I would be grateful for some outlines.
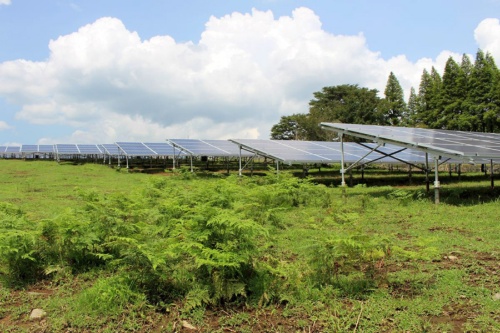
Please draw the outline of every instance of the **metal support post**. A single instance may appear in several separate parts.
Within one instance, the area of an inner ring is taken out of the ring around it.
[[[241,145],[239,145],[239,175],[241,178],[242,174],[242,160]]]
[[[341,167],[340,171],[341,175],[341,186],[344,187],[346,186],[345,179],[345,171],[344,152],[344,147],[343,138],[343,134],[339,134],[341,145]]]
[[[440,202],[439,191],[440,185],[438,173],[438,166],[439,168],[438,159],[440,158],[436,157],[435,158],[435,179],[434,183],[435,195],[435,204],[439,204]]]
[[[430,189],[430,188],[429,167],[428,153],[425,153],[425,163],[426,163],[425,167],[425,171],[426,187],[426,192],[429,193]]]
[[[494,174],[493,161],[491,158],[490,163],[490,173],[491,185],[491,189],[494,189]]]

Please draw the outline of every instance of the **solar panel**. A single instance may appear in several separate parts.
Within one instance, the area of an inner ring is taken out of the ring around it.
[[[22,146],[7,146],[5,152],[8,153],[20,153],[21,147]]]
[[[107,155],[116,156],[120,155],[120,151],[117,145],[115,144],[102,144],[100,145],[102,148],[103,152]]]
[[[23,153],[31,154],[32,153],[37,153],[38,151],[38,145],[34,145],[30,144],[27,145],[23,144],[20,151]]]
[[[120,149],[122,153],[122,154],[130,156],[154,156],[159,155],[156,153],[141,142],[116,142],[116,144]]]
[[[234,157],[238,157],[240,153],[240,151],[239,147],[232,142],[228,140],[202,140],[208,144],[218,148],[228,153],[228,155]],[[242,149],[241,154],[241,155],[245,157],[249,157],[254,155],[253,153],[243,150]]]
[[[342,157],[342,147],[340,142],[314,141],[274,140],[238,139],[232,141],[243,146],[243,147],[260,155],[269,157],[290,164],[299,163],[337,163],[341,161]],[[364,163],[375,161],[378,163],[425,163],[425,153],[388,144],[377,148],[377,144],[369,143],[363,146],[356,143],[349,142],[344,144],[344,162],[351,163],[357,162]],[[374,151],[370,153],[375,147],[380,153]],[[396,159],[386,155],[391,155],[398,158]]]
[[[57,154],[67,154],[76,155],[80,154],[80,152],[76,144],[56,144],[55,147]]]
[[[427,129],[384,126],[331,123],[320,123],[323,128],[342,133],[371,140],[375,142],[388,143],[411,148],[431,153],[434,155],[442,155],[454,158],[468,160],[470,161],[480,159],[500,159],[500,134],[494,133],[468,132],[458,131]]]
[[[6,151],[7,147],[8,146],[0,146],[0,153],[4,153]]]
[[[41,153],[53,153],[54,151],[54,146],[52,145],[39,145],[38,148],[38,152]]]
[[[77,144],[77,147],[81,154],[95,155],[99,155],[104,153],[103,152],[99,147],[98,145],[94,144]]]
[[[228,157],[238,157],[240,153],[239,152],[239,147],[232,142],[227,140],[210,140],[188,139],[169,139],[168,141],[175,146],[189,154],[195,156]],[[252,156],[253,154],[246,151],[242,151],[242,156]]]
[[[173,147],[173,146],[166,142],[162,142],[158,143],[144,143],[147,147],[161,156],[172,156],[175,154],[176,156],[181,155],[185,155],[185,153],[176,148]]]
[[[237,139],[232,141],[240,145],[247,150],[253,151],[258,154],[292,164],[295,163],[318,163],[329,162],[329,158],[318,154],[318,151],[312,152],[307,151],[308,145],[311,149],[307,142],[303,142],[295,147],[291,146],[294,144],[291,141],[287,142],[287,140],[269,140],[247,139]],[[299,140],[294,142],[300,142]]]

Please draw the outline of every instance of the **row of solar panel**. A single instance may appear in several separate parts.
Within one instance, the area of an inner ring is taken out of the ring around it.
[[[133,156],[192,156],[231,157],[249,157],[255,155],[263,156],[290,164],[300,163],[337,163],[341,161],[342,155],[342,147],[340,142],[287,141],[277,140],[261,140],[249,139],[229,140],[170,139],[169,142],[157,143],[127,142],[119,142],[112,144],[92,145],[84,144],[27,145],[12,147],[0,147],[0,153],[22,153],[26,154],[43,153],[51,153],[59,155],[84,155]],[[409,149],[402,151],[401,147],[389,145],[379,147],[378,151],[366,156],[377,145],[373,144],[360,145],[352,143],[344,143],[344,161],[348,163],[359,161],[364,162],[375,161],[379,163],[425,163],[426,156],[424,152]]]
[[[42,145],[0,146],[0,154],[36,154],[38,153],[66,155],[107,155],[146,156],[169,156],[173,155],[218,156],[239,156],[238,147],[229,141],[223,140],[196,140],[177,140],[170,142],[151,143],[135,142],[118,142],[114,144],[66,144]],[[243,152],[248,157],[249,153]],[[179,142],[180,144],[175,144],[172,142]]]
[[[423,151],[431,151],[437,154],[445,154],[451,157],[473,160],[490,159],[496,160],[500,159],[500,133],[487,133],[444,130],[387,126],[368,125],[329,123],[321,123],[321,127],[335,132],[371,140],[375,142],[392,143],[400,146],[413,148]]]

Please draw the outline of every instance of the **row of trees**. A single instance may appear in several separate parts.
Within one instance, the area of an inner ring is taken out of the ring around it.
[[[457,63],[452,57],[448,58],[442,77],[434,67],[430,71],[424,70],[422,74],[418,94],[412,86],[408,102],[405,101],[403,90],[395,74],[391,72],[388,79],[383,98],[379,97],[376,89],[363,88],[356,85],[342,85],[330,87],[324,87],[321,91],[313,93],[314,97],[309,104],[309,111],[306,115],[300,113],[282,117],[271,129],[271,138],[285,140],[330,140],[333,133],[319,128],[319,122],[333,122],[384,125],[416,127],[483,132],[500,132],[500,73],[491,54],[478,50],[474,64],[467,55],[463,55],[461,63]]]

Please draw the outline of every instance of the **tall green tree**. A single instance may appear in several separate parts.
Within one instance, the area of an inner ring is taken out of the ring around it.
[[[489,53],[485,54],[481,49],[476,53],[476,59],[470,77],[470,92],[468,100],[468,105],[470,109],[471,117],[471,126],[470,130],[483,132],[485,131],[494,132],[499,130],[499,122],[498,117],[499,111],[498,102],[496,99],[497,93],[496,88],[498,77],[498,69],[493,59]]]
[[[460,71],[458,79],[458,86],[460,87],[463,98],[462,99],[461,109],[456,119],[456,126],[449,129],[462,130],[471,130],[472,126],[473,120],[471,112],[471,106],[469,97],[471,88],[470,81],[471,73],[473,69],[473,65],[468,55],[464,54],[460,65]]]
[[[403,118],[403,120],[401,124],[403,126],[415,127],[418,122],[417,121],[420,103],[418,96],[415,91],[414,87],[411,87],[410,91],[410,95],[408,101],[407,108],[408,116]]]
[[[459,65],[452,57],[449,57],[446,63],[443,75],[442,86],[442,106],[435,123],[435,128],[455,130],[460,129],[460,117],[463,110],[462,105],[467,96],[465,88],[462,84],[463,78],[461,67]]]
[[[282,116],[278,124],[275,124],[271,129],[271,139],[278,140],[303,140],[307,138],[307,114],[294,114],[287,116]]]
[[[382,114],[384,124],[397,126],[401,124],[408,115],[407,112],[407,107],[406,103],[404,99],[404,93],[402,88],[398,80],[393,72],[390,72],[384,93],[385,97],[384,101],[381,104],[380,110]]]
[[[438,117],[440,112],[440,108],[442,104],[441,99],[442,78],[433,66],[430,73],[424,69],[421,79],[419,90],[419,95],[418,95],[420,103],[418,117],[417,116],[418,126],[424,127],[435,128]]]
[[[428,114],[430,113],[430,109],[428,99],[430,98],[431,84],[431,78],[429,72],[424,68],[421,78],[419,88],[418,96],[416,100],[417,102],[417,111],[414,118],[414,122],[417,127],[428,127],[428,119],[432,117]]]

